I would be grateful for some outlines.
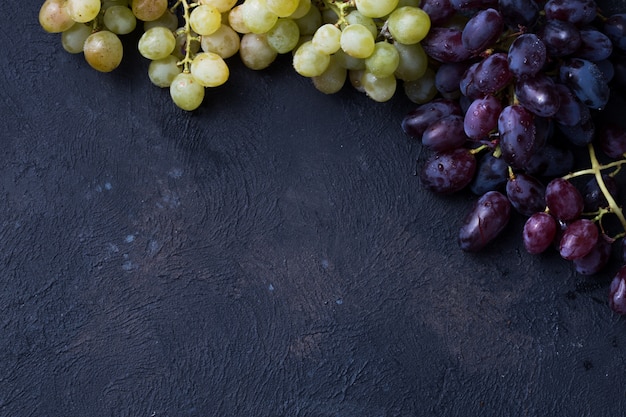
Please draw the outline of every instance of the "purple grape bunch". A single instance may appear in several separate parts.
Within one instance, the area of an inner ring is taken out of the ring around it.
[[[462,222],[458,237],[460,249],[470,252],[482,250],[505,230],[512,215],[524,216],[522,242],[529,254],[539,254],[554,249],[582,275],[594,275],[604,270],[612,256],[614,244],[621,241],[623,266],[613,278],[608,293],[608,306],[620,315],[626,313],[626,218],[617,202],[619,189],[616,177],[626,159],[626,128],[605,115],[611,104],[611,91],[626,91],[626,13],[603,17],[594,0],[423,0],[421,6],[431,17],[433,28],[421,44],[431,60],[435,76],[436,98],[419,104],[402,119],[402,129],[410,137],[418,140],[428,152],[419,172],[420,183],[434,193],[449,194],[468,190],[479,197]],[[585,157],[581,168],[580,154]]]

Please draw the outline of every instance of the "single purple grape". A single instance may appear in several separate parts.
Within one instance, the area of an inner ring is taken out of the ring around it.
[[[520,104],[536,115],[544,117],[553,117],[557,112],[560,105],[559,96],[555,89],[555,85],[551,78],[542,73],[538,73],[535,77],[522,79],[519,79],[515,86],[515,92]]]
[[[615,124],[609,124],[602,127],[598,135],[598,139],[602,152],[609,157],[615,159],[619,159],[623,158],[626,151],[626,130],[623,128]]]
[[[595,63],[584,59],[576,58],[571,58],[561,65],[560,70],[560,78],[561,82],[570,88],[583,104],[592,109],[600,110],[605,107],[609,99],[610,91],[608,83],[604,76]]]
[[[456,12],[453,6],[451,5],[450,0],[422,0],[420,3],[420,8],[429,15],[432,25],[439,25],[444,23],[452,17]]]
[[[468,139],[464,131],[463,124],[463,117],[459,115],[449,115],[434,122],[427,128],[422,137],[422,144],[435,152],[440,152],[462,147]]]
[[[592,275],[601,271],[607,264],[611,254],[611,247],[614,240],[603,234],[599,236],[596,244],[588,254],[580,258],[572,260],[577,272],[584,275]]]
[[[550,214],[543,212],[538,212],[531,215],[526,221],[523,230],[523,241],[526,251],[531,254],[538,254],[543,252],[551,246],[557,234],[557,222]]]
[[[427,103],[420,105],[408,113],[403,119],[401,123],[401,127],[406,134],[415,138],[421,139],[424,132],[430,124],[446,116],[453,114],[462,115],[458,102],[447,99],[436,99]]]
[[[458,29],[439,27],[431,27],[428,35],[420,43],[428,56],[438,61],[450,63],[455,62],[460,62],[468,60],[473,54],[463,46],[462,39],[462,31]]]
[[[504,25],[504,21],[499,11],[493,8],[490,8],[479,11],[473,16],[467,22],[462,32],[462,42],[464,47],[469,51],[474,54],[478,53],[483,51],[496,42],[502,33]]]
[[[594,28],[580,28],[581,46],[575,51],[574,55],[579,58],[585,59],[596,62],[607,59],[611,56],[613,49],[613,44],[607,35]]]
[[[597,14],[597,6],[594,0],[549,0],[544,7],[545,14],[547,19],[555,19],[569,22],[575,24],[586,24],[592,22],[595,18]]]
[[[481,196],[464,219],[463,225],[459,232],[458,241],[462,250],[471,252],[475,252],[480,250],[501,233],[508,223],[510,218],[511,209],[511,205],[507,197],[497,191],[490,191]]]
[[[537,179],[525,173],[517,173],[507,181],[506,188],[506,194],[514,208],[521,214],[525,216],[529,216],[536,212],[545,210],[545,186]]]
[[[566,21],[554,20],[548,20],[545,25],[538,30],[537,35],[544,43],[549,54],[554,57],[563,57],[574,53],[581,46],[582,42],[580,33],[577,27],[573,24]]]
[[[593,212],[602,207],[607,207],[608,203],[594,175],[586,184],[584,190],[584,210],[588,212]],[[614,198],[618,195],[619,189],[618,184],[614,176],[603,174],[602,179],[608,191]]]
[[[615,312],[619,314],[626,314],[626,265],[622,266],[613,279],[610,285],[609,292],[609,305],[611,309]]]
[[[574,156],[571,148],[562,148],[549,144],[543,147],[541,152],[538,152],[532,155],[526,165],[526,172],[535,176],[550,178],[559,177],[571,172],[574,166]]]
[[[464,123],[464,129],[467,136],[472,139],[477,140],[485,139],[492,130],[497,129],[498,121],[498,117],[502,109],[500,101],[492,95],[480,99],[474,100],[465,114]]]
[[[515,168],[521,169],[525,167],[535,150],[536,128],[534,121],[534,115],[524,107],[519,105],[511,105],[504,108],[501,112],[498,119],[498,127],[500,148],[502,153],[502,157],[507,163]]]
[[[476,169],[476,158],[468,149],[460,148],[449,151],[434,154],[427,159],[420,172],[420,179],[425,188],[437,193],[444,194],[448,194],[456,192],[462,189],[469,184],[473,177]]]
[[[598,240],[599,234],[598,228],[594,222],[588,219],[578,219],[567,226],[560,240],[559,247],[559,253],[564,259],[571,260],[582,258],[590,252],[596,244]]]
[[[510,72],[518,78],[524,78],[533,77],[544,67],[546,60],[547,52],[545,44],[535,34],[527,33],[519,36],[513,41],[509,48],[507,59]]]
[[[556,90],[559,95],[559,100],[560,104],[559,109],[554,116],[555,120],[562,125],[569,126],[574,126],[580,123],[583,118],[583,113],[586,109],[587,115],[589,112],[588,108],[581,103],[569,87],[559,83],[555,83]]]
[[[508,64],[506,53],[494,53],[489,56],[479,63],[474,69],[472,83],[474,88],[480,97],[487,95],[493,95],[509,84],[513,77]]]
[[[592,118],[588,118],[588,119],[580,122],[573,126],[568,126],[557,123],[556,125],[561,132],[570,143],[575,146],[582,147],[591,143],[595,137],[595,124]]]
[[[622,51],[626,52],[626,13],[611,15],[608,19],[604,21],[603,29],[603,33],[607,35],[612,42],[614,46]]]
[[[497,7],[498,1],[496,0],[450,0],[452,6],[457,10],[485,9],[491,7]]]
[[[437,70],[435,77],[435,86],[438,92],[439,92],[445,97],[449,96],[452,97],[458,96],[460,92],[460,82],[470,65],[468,62],[461,62],[459,63],[443,63]]]
[[[561,178],[556,178],[547,183],[545,195],[546,203],[550,213],[558,219],[567,222],[576,219],[581,215],[584,205],[583,198],[579,190],[570,182]]]
[[[505,185],[508,179],[508,164],[501,158],[494,157],[492,153],[488,153],[480,157],[475,175],[470,185],[470,188],[473,193],[477,195],[482,195],[489,191],[497,191]]]
[[[538,18],[541,9],[537,2],[533,0],[499,0],[499,9],[504,18],[505,24],[514,30],[519,30],[520,27],[530,27],[534,25]]]

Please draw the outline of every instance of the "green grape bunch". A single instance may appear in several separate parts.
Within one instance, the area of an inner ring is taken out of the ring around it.
[[[311,78],[315,89],[327,94],[338,92],[348,80],[352,86],[378,102],[388,101],[395,93],[398,80],[403,81],[406,95],[412,99],[412,92],[432,83],[427,56],[419,43],[430,30],[430,18],[418,5],[418,0],[178,0],[172,4],[165,0],[45,0],[39,12],[39,23],[46,32],[61,34],[61,46],[69,53],[82,54],[89,65],[97,71],[110,72],[117,68],[123,59],[124,50],[120,37],[141,28],[143,32],[138,42],[137,51],[149,61],[148,76],[153,85],[168,89],[175,105],[186,111],[196,110],[203,102],[206,88],[221,86],[228,81],[230,74],[226,59],[238,55],[245,67],[259,71],[270,66],[280,54],[292,53],[294,70],[300,75]]]

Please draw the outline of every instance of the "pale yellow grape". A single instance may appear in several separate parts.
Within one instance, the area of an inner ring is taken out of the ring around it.
[[[173,33],[168,29],[164,27],[153,27],[144,33],[139,40],[138,45],[138,49],[141,55],[146,58],[152,60],[156,60],[164,58],[172,54],[176,46],[176,39]]]
[[[179,20],[177,16],[169,10],[165,11],[160,17],[154,20],[150,21],[145,21],[143,25],[144,32],[154,27],[160,26],[165,27],[172,31],[172,32],[176,30],[179,26]]]
[[[89,22],[95,19],[98,15],[100,11],[101,5],[100,0],[67,0],[66,7],[67,7],[67,11],[72,20],[76,22],[83,23]]]
[[[238,0],[200,0],[198,4],[204,4],[212,6],[218,9],[220,13],[224,13],[229,11],[230,10],[236,5],[237,1]]]
[[[299,3],[299,0],[266,0],[266,6],[268,10],[275,14],[279,17],[287,17],[294,13],[298,7]]]
[[[299,0],[298,5],[296,9],[289,17],[293,19],[298,19],[305,16],[309,11],[311,7],[311,0]]]
[[[86,38],[83,50],[85,58],[89,65],[96,70],[103,72],[109,72],[118,67],[121,62],[123,55],[123,46],[117,35],[109,31],[104,30],[94,33]]]
[[[364,90],[368,97],[377,102],[385,102],[391,99],[395,93],[397,84],[396,78],[393,75],[385,77],[377,77],[366,70],[363,74],[361,81]]]
[[[203,52],[194,56],[193,60],[190,66],[190,71],[195,80],[205,87],[216,87],[225,83],[229,77],[229,68],[223,59],[217,54],[210,52]]]
[[[187,51],[188,38],[185,33],[185,28],[178,28],[174,33],[175,38],[176,42],[175,47],[172,54],[182,60],[186,55]],[[199,40],[197,35],[192,30],[189,46],[190,48],[189,55],[192,56],[200,50],[201,44]]]
[[[308,41],[299,46],[293,57],[293,68],[301,75],[307,77],[319,76],[327,69],[330,62],[330,55],[324,53],[317,50],[311,41]]]
[[[46,0],[41,7],[39,13],[39,23],[44,30],[50,33],[57,33],[66,31],[73,26],[75,22],[70,15],[66,7],[66,0]]]
[[[383,41],[376,43],[374,51],[370,56],[365,59],[365,67],[368,72],[379,78],[387,77],[393,75],[399,65],[400,57],[397,49],[393,45]]]
[[[357,8],[363,15],[374,18],[379,18],[387,15],[391,13],[397,6],[399,0],[355,0],[356,6]]]
[[[103,22],[106,27],[114,33],[121,35],[130,33],[135,29],[137,20],[131,10],[126,6],[117,5],[107,8],[103,17]]]
[[[337,59],[335,55],[330,56],[330,62],[327,69],[320,75],[312,78],[313,83],[316,89],[326,94],[333,94],[341,90],[344,85],[347,78],[347,69],[343,67],[339,59]]]
[[[240,49],[239,54],[244,65],[249,68],[255,70],[260,70],[268,67],[276,58],[278,54],[268,43],[266,34],[257,34],[249,33],[244,35],[241,39]]]
[[[206,52],[213,52],[225,59],[235,55],[238,51],[240,46],[240,38],[236,31],[229,26],[224,24],[223,23],[217,31],[210,35],[201,37],[201,49]]]
[[[340,49],[340,50],[336,52],[333,56],[338,63],[345,68],[349,70],[365,70],[365,60],[361,58],[356,58],[349,55]]]
[[[310,7],[309,11],[302,17],[295,19],[295,21],[299,28],[301,35],[313,35],[318,28],[322,25],[322,20],[321,13],[317,7]]]
[[[348,70],[348,77],[353,88],[360,92],[365,93],[365,91],[362,82],[363,76],[365,72],[365,70]]]
[[[300,37],[296,45],[292,51],[292,56],[293,56],[299,47],[303,44],[307,42],[312,40],[312,36],[310,35],[303,35],[305,36],[300,36]]]
[[[166,11],[168,5],[167,0],[131,0],[131,8],[133,12],[137,19],[144,21],[152,21],[157,19],[163,15]]]
[[[235,6],[228,14],[228,22],[231,27],[238,33],[243,34],[250,33],[250,29],[246,25],[243,18],[243,14],[244,8],[242,3],[241,5]]]
[[[340,48],[341,30],[332,24],[325,24],[319,27],[313,36],[312,40],[313,46],[321,52],[329,55],[337,52]]]
[[[151,61],[148,68],[148,76],[152,83],[157,86],[163,88],[169,87],[177,75],[182,72],[181,66],[177,65],[178,61],[177,57],[171,55],[162,59]]]
[[[83,52],[84,45],[86,40],[92,33],[92,29],[89,25],[81,23],[75,23],[72,27],[65,31],[61,33],[61,38],[62,48],[69,53],[75,54]]]
[[[267,34],[267,40],[270,46],[280,54],[283,54],[293,50],[298,44],[300,37],[299,28],[293,19],[287,18],[279,18],[275,25]]]
[[[341,44],[341,49],[349,55],[358,58],[367,58],[373,53],[375,46],[375,41],[371,32],[364,26],[360,24],[352,24],[344,28],[342,32],[340,44]]]
[[[174,78],[170,86],[170,95],[174,103],[180,108],[187,111],[191,111],[197,109],[202,103],[205,93],[205,88],[196,81],[193,76],[189,73],[182,72]]]
[[[209,35],[215,32],[221,26],[221,14],[216,7],[206,5],[200,5],[191,10],[189,22],[193,31],[200,35]]]
[[[436,96],[437,92],[435,81],[435,73],[432,69],[428,68],[423,76],[416,80],[410,81],[405,81],[403,86],[405,94],[411,101],[417,104],[423,104],[429,102]]]
[[[273,27],[279,17],[267,9],[266,4],[266,0],[246,0],[243,4],[243,20],[247,28],[253,33],[266,33]]]
[[[374,37],[375,39],[378,35],[378,28],[374,19],[362,15],[358,10],[354,10],[347,14],[345,19],[348,24],[360,24],[368,28]]]
[[[387,21],[388,29],[395,41],[405,44],[413,44],[421,41],[429,32],[431,24],[429,15],[421,9],[416,7],[404,6],[392,12]]]
[[[395,41],[394,46],[398,51],[400,58],[398,67],[395,72],[396,78],[405,81],[411,81],[422,77],[428,68],[428,58],[420,43],[418,43],[407,45],[396,42]]]

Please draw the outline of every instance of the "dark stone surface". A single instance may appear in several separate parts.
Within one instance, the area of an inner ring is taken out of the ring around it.
[[[413,105],[402,97],[377,105],[349,88],[332,97],[320,94],[283,59],[264,72],[251,72],[233,60],[231,81],[208,94],[204,106],[192,115],[175,109],[166,91],[149,85],[146,62],[138,58],[131,39],[127,39],[127,60],[114,74],[95,73],[81,58],[63,52],[58,35],[45,34],[37,25],[38,2],[5,3],[0,93],[2,145],[0,187],[0,416],[132,416],[295,416],[308,417],[481,416],[618,416],[626,414],[626,322],[607,308],[608,282],[617,266],[596,277],[583,278],[555,254],[528,256],[520,243],[521,218],[515,218],[503,237],[481,254],[463,254],[456,245],[456,232],[473,199],[470,195],[439,197],[421,190],[414,169],[421,147],[401,134],[400,120]]]

